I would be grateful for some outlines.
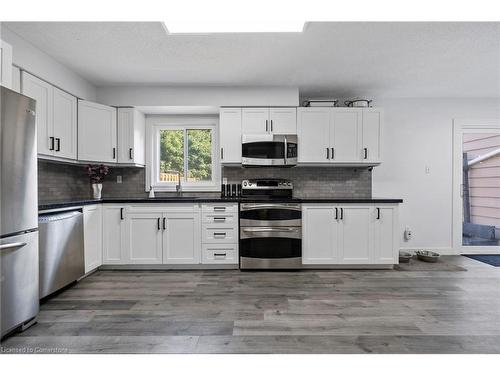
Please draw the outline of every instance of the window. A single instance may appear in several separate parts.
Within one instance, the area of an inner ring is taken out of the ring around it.
[[[177,122],[172,124],[156,121],[151,126],[150,136],[152,149],[149,176],[150,184],[146,183],[147,187],[152,186],[159,191],[175,191],[180,176],[183,191],[220,191],[219,174],[219,162],[217,158],[216,125],[213,119],[209,122],[198,119],[196,121],[182,124]]]

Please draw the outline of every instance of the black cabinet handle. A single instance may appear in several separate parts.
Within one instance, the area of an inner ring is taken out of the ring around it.
[[[113,147],[113,159],[117,158],[116,157],[116,149],[117,148]]]
[[[214,232],[213,235],[214,237],[219,236],[226,236],[226,232]]]
[[[377,220],[381,219],[380,218],[380,208],[377,208]]]
[[[54,151],[59,152],[60,150],[60,145],[61,141],[60,143],[60,138],[56,138],[57,146],[56,150]]]
[[[329,148],[326,148],[326,158],[329,159]]]
[[[214,257],[220,256],[225,257],[226,255],[226,253],[214,253]]]
[[[160,224],[160,220],[162,219],[158,218],[157,219],[157,227],[158,231],[161,230]]]
[[[54,142],[55,138],[53,137],[49,137],[50,141],[50,146],[49,150],[52,150],[50,151],[54,150]]]
[[[271,118],[270,123],[270,129],[272,133],[273,130],[273,121]]]
[[[334,159],[335,158],[334,154],[335,156],[334,152],[334,148],[332,146],[331,151],[331,159]]]
[[[120,208],[120,219],[123,220],[124,220],[124,218],[123,211],[124,213],[124,208]]]
[[[133,150],[131,147],[129,150],[129,159],[133,159],[133,155],[132,154]]]
[[[221,160],[225,159],[224,158],[223,149],[221,146]]]
[[[164,216],[163,221],[163,230],[166,230],[166,219]]]
[[[338,209],[336,206],[335,211],[335,220],[338,220]]]
[[[367,159],[368,157],[368,149],[366,148],[362,149],[364,150],[364,159]]]
[[[341,214],[340,219],[343,220],[344,219],[343,208],[340,208],[340,212]]]
[[[266,120],[266,133],[268,130],[268,120]]]

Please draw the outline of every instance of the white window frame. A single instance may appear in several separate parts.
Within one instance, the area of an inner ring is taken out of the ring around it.
[[[176,188],[177,182],[161,182],[158,177],[160,152],[159,139],[160,130],[173,130],[206,129],[211,130],[212,138],[212,181],[191,183],[182,181],[182,191],[187,192],[220,192],[221,187],[220,180],[221,168],[219,156],[217,150],[219,149],[218,132],[218,117],[180,116],[152,116],[146,118],[146,172],[145,191],[149,192],[151,185],[157,192],[175,192]],[[187,164],[187,160],[185,160],[185,165]]]

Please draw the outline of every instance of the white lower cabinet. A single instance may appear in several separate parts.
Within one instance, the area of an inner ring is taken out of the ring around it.
[[[162,216],[165,220],[165,229],[163,233],[163,264],[197,264],[201,263],[201,236],[200,232],[201,228],[200,217],[200,212],[167,212]]]
[[[126,243],[126,221],[125,223],[126,206],[116,205],[104,205],[103,208],[102,218],[103,222],[102,229],[103,230],[102,253],[103,264],[112,265],[125,264],[125,255],[124,246]]]
[[[302,208],[303,212],[303,264],[310,265],[351,265],[398,264],[397,217],[397,205],[362,205],[304,204]]]
[[[91,271],[102,265],[102,209],[101,205],[92,205],[83,207],[84,229],[84,249],[85,273],[86,273]]]
[[[162,215],[145,211],[127,213],[126,222],[126,240],[124,246],[126,252],[124,258],[125,263],[132,264],[162,264]]]

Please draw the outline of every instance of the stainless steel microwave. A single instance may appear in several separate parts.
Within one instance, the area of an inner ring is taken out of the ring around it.
[[[251,167],[265,166],[270,167],[274,166],[279,167],[291,167],[297,165],[297,135],[284,135],[262,134],[247,134],[242,136],[242,166]]]

